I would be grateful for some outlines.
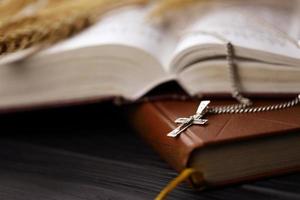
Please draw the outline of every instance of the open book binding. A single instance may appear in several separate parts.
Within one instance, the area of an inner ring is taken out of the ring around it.
[[[231,89],[226,60],[226,42],[230,41],[235,47],[237,62],[244,92],[264,95],[269,94],[277,94],[298,93],[300,86],[300,61],[298,39],[300,34],[299,19],[299,4],[297,0],[283,1],[260,0],[256,1],[243,1],[231,0],[226,2],[215,0],[200,4],[198,8],[193,8],[189,14],[179,20],[174,15],[174,22],[168,26],[159,25],[152,22],[147,18],[150,8],[140,7],[128,7],[113,11],[106,16],[94,26],[73,38],[52,47],[22,61],[9,64],[4,64],[8,60],[12,60],[21,55],[12,55],[3,59],[0,69],[0,108],[13,108],[22,106],[47,105],[64,102],[76,102],[120,96],[132,100],[136,100],[155,87],[165,82],[172,80],[177,81],[189,95],[209,94],[213,95],[230,93]]]

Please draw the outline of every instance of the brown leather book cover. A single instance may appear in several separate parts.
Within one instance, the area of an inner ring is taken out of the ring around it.
[[[167,137],[167,133],[178,126],[173,121],[180,117],[188,117],[194,114],[200,101],[158,101],[156,102],[148,102],[133,106],[130,110],[130,119],[137,131],[161,156],[165,160],[174,168],[179,172],[188,167],[191,155],[198,149],[205,148],[209,146],[217,146],[225,143],[238,143],[242,141],[246,141],[259,138],[265,138],[280,137],[287,134],[300,135],[300,106],[277,111],[265,112],[258,113],[210,115],[204,116],[209,120],[207,125],[203,126],[194,125],[187,129],[186,131],[176,138]],[[255,179],[260,177],[289,172],[300,168],[297,166],[287,166],[284,168],[278,169],[249,177],[243,177],[234,180],[230,180],[220,183],[215,184],[220,185],[239,182],[244,180]],[[263,100],[255,101],[257,105],[266,105],[281,102],[281,100],[275,101]],[[231,101],[213,100],[211,106],[220,105],[235,103]]]

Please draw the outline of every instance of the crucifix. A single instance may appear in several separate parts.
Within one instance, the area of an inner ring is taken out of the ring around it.
[[[172,137],[176,137],[179,135],[191,126],[194,125],[204,125],[209,121],[206,119],[202,119],[202,117],[206,114],[208,106],[210,103],[210,101],[202,101],[198,107],[196,114],[193,115],[187,118],[179,118],[175,120],[175,123],[180,124],[177,128],[170,132],[169,132],[167,136]]]

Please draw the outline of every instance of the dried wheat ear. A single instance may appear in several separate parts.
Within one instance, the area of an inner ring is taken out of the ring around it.
[[[102,14],[112,9],[123,6],[134,4],[143,4],[148,3],[148,0],[66,0],[49,0],[42,4],[37,0],[8,0],[0,3],[0,55],[16,52],[17,51],[44,44],[52,44],[70,37],[96,22]],[[32,12],[24,14],[24,10],[29,8],[32,8]]]

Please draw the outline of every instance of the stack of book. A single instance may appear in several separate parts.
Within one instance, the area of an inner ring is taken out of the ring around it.
[[[4,27],[10,27],[9,22],[0,24],[0,55],[22,47],[26,50],[6,55],[0,59],[0,112],[2,113],[103,102],[134,103],[123,107],[123,113],[137,131],[180,175],[164,190],[161,199],[184,179],[188,179],[191,185],[196,189],[222,186],[295,171],[300,169],[300,106],[300,94],[299,0],[279,1],[264,0],[250,1],[231,0],[227,1],[211,0],[186,8],[185,15],[171,14],[171,21],[160,23],[149,19],[153,5],[132,6],[116,9],[101,16],[101,20],[79,34],[44,50],[40,45],[38,54],[32,55],[34,48],[22,40],[17,43],[5,43],[10,39],[14,42],[28,26],[34,31],[40,30],[26,22],[23,28],[10,36]],[[21,132],[25,136],[1,141],[1,167],[7,175],[2,176],[13,189],[20,186],[23,191],[39,189],[44,192],[28,194],[33,198],[41,198],[45,192],[55,196],[63,184],[64,189],[71,188],[70,194],[63,191],[60,196],[75,195],[77,199],[96,198],[101,194],[110,198],[121,198],[124,191],[136,189],[125,194],[128,199],[147,198],[160,190],[175,174],[146,149],[136,140],[127,135],[113,134],[111,132],[129,129],[117,126],[125,126],[118,112],[110,110],[110,114],[87,110],[61,116],[58,110],[35,111],[39,114],[20,113],[22,120],[15,119],[13,126],[3,124],[7,131]],[[90,25],[93,7],[99,4],[88,4],[82,13],[78,6],[70,14],[77,13],[76,17],[72,16],[62,31],[58,25],[56,31],[36,38],[31,35],[31,42],[41,41],[59,32],[66,37]],[[236,188],[255,196],[253,192],[299,198],[297,193],[272,191],[256,185],[246,184]],[[168,95],[161,89],[154,98],[151,93],[169,83],[176,84],[175,95]],[[178,197],[186,195],[190,198],[198,196],[188,192],[186,188],[174,192]],[[43,133],[46,138],[30,139],[27,132]],[[220,198],[218,192],[204,193],[203,196]],[[52,117],[56,119],[62,129],[51,126]],[[232,107],[231,95],[242,104]],[[200,98],[212,100],[212,104],[208,106],[209,101],[202,102],[197,110]],[[84,22],[75,20],[77,16],[86,17]],[[26,115],[32,115],[33,119],[22,121]],[[120,190],[117,196],[110,197],[111,192]],[[56,6],[62,15],[65,7]],[[13,127],[20,122],[25,128]],[[49,5],[48,14],[56,8]],[[251,108],[248,97],[255,101]],[[39,16],[49,23],[41,11]],[[11,28],[23,23],[11,23]],[[81,120],[83,115],[92,121]],[[9,121],[9,114],[2,118]],[[146,3],[137,0],[130,3]],[[224,189],[220,194],[232,191]],[[170,99],[157,101],[163,97]],[[89,142],[98,140],[98,144]],[[110,132],[106,135],[101,132]],[[292,101],[286,100],[293,97]]]

